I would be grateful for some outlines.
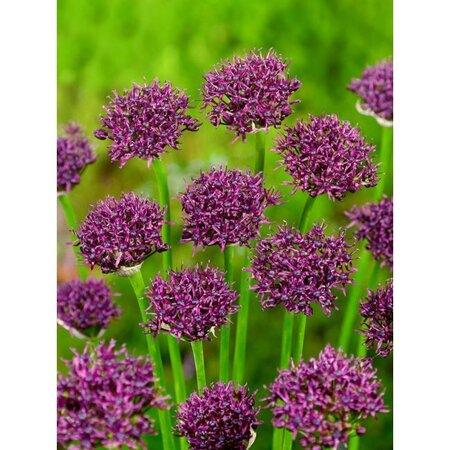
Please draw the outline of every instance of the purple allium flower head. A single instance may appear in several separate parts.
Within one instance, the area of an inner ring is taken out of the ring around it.
[[[345,214],[352,220],[349,226],[357,226],[356,236],[360,240],[366,239],[368,242],[366,248],[371,251],[375,259],[381,261],[381,266],[388,266],[392,272],[393,264],[393,199],[383,196],[383,199],[377,203],[367,203],[361,207],[355,206]]]
[[[286,184],[294,185],[293,192],[300,190],[307,192],[312,198],[325,193],[333,200],[342,200],[347,192],[354,193],[364,187],[373,187],[378,183],[377,171],[378,165],[373,164],[372,155],[375,146],[367,144],[359,129],[352,127],[348,121],[340,121],[337,115],[326,115],[319,117],[309,115],[309,122],[305,120],[300,120],[292,127],[285,127],[285,133],[279,134],[273,150],[281,155],[283,159],[280,164],[293,179]]]
[[[270,205],[278,204],[279,194],[263,187],[263,179],[261,175],[251,175],[249,171],[245,172],[236,169],[228,170],[220,167],[212,168],[207,172],[202,172],[198,178],[193,178],[191,184],[186,186],[186,192],[179,197],[182,204],[184,227],[182,237],[182,242],[193,242],[194,247],[218,245],[223,251],[226,245],[234,244],[250,246],[248,241],[258,235],[260,224],[268,222],[263,214],[265,208]]]
[[[198,121],[186,113],[189,99],[185,93],[175,88],[168,82],[161,86],[156,79],[152,84],[142,86],[135,84],[121,95],[114,91],[109,103],[104,107],[105,115],[100,117],[103,126],[93,133],[100,140],[110,139],[112,142],[109,148],[109,154],[113,162],[119,161],[121,168],[131,158],[136,157],[148,161],[149,166],[154,158],[159,158],[161,154],[166,153],[166,146],[178,150],[179,146],[179,138],[184,130],[197,131],[200,125]]]
[[[141,438],[145,434],[155,434],[154,424],[147,414],[149,408],[167,408],[166,397],[162,397],[156,385],[152,363],[144,357],[134,357],[128,353],[124,345],[118,350],[114,349],[115,342],[111,340],[109,344],[101,342],[90,353],[88,344],[82,353],[73,352],[75,357],[70,361],[65,361],[68,368],[68,375],[58,375],[57,400],[58,409],[57,420],[58,442],[62,445],[67,446],[72,443],[71,449],[91,450],[101,446],[109,448],[118,448],[125,445],[136,450],[139,446],[147,448]]]
[[[87,337],[93,337],[97,336],[107,328],[111,320],[118,317],[121,312],[120,308],[115,305],[111,297],[111,291],[105,282],[101,280],[89,279],[85,282],[78,280],[70,281],[58,286],[57,295],[57,311],[58,323],[69,330],[75,335],[82,338]]]
[[[226,283],[224,274],[218,269],[207,267],[203,268],[198,265],[192,268],[187,268],[180,271],[169,271],[166,280],[159,275],[156,276],[147,292],[147,296],[150,302],[147,312],[152,316],[148,323],[143,325],[156,336],[162,330],[169,332],[179,339],[194,340],[209,339],[209,333],[215,329],[227,323],[227,316],[236,313],[239,307],[236,303],[237,293]]]
[[[298,434],[302,449],[319,450],[323,448],[336,448],[339,444],[348,442],[349,435],[353,430],[358,434],[363,434],[365,430],[360,423],[369,416],[376,417],[377,413],[387,412],[383,400],[383,395],[380,391],[380,382],[369,358],[346,357],[342,350],[337,351],[328,344],[317,359],[311,359],[307,362],[302,360],[296,367],[292,362],[290,369],[280,371],[278,376],[269,388],[270,395],[266,400],[273,413],[272,423],[275,427],[286,428],[294,434],[294,440]]]
[[[72,122],[63,127],[63,134],[57,137],[57,188],[58,192],[68,192],[76,185],[80,182],[80,175],[87,165],[94,163],[96,160],[96,156],[94,156],[92,148],[87,138],[82,132],[78,124]]]
[[[393,346],[393,285],[392,280],[389,280],[385,287],[381,287],[375,291],[369,290],[369,294],[367,300],[361,303],[360,309],[363,320],[360,331],[366,338],[365,342],[368,348],[376,347],[376,353],[382,357],[386,357],[392,352]]]
[[[363,71],[361,79],[353,79],[348,87],[349,90],[355,93],[361,98],[357,105],[358,111],[366,115],[374,116],[381,125],[388,126],[392,126],[393,116],[393,64],[392,60],[388,60],[371,67],[368,67]]]
[[[133,268],[140,265],[147,257],[156,252],[162,252],[167,250],[168,246],[162,242],[161,231],[165,212],[157,203],[136,195],[132,192],[124,194],[117,200],[111,197],[97,203],[91,210],[80,227],[79,231],[75,233],[79,241],[80,250],[84,258],[85,263],[91,266],[98,265],[104,273],[117,272],[124,275],[132,272]]]
[[[247,134],[262,129],[266,130],[271,126],[278,127],[286,117],[293,113],[292,106],[300,100],[289,101],[290,96],[301,87],[300,81],[295,78],[290,79],[287,72],[288,64],[285,60],[272,51],[265,56],[254,50],[243,58],[236,56],[231,61],[227,60],[221,63],[204,77],[205,81],[202,87],[202,94],[205,108],[210,107],[208,118],[214,126],[226,125],[236,136],[236,141],[240,136],[244,142]]]
[[[337,298],[331,289],[340,289],[345,293],[346,285],[352,283],[350,276],[355,270],[352,266],[352,246],[346,242],[344,231],[335,236],[325,236],[324,227],[315,225],[312,230],[302,235],[298,230],[284,226],[280,226],[277,233],[259,241],[252,259],[252,263],[249,269],[256,284],[250,288],[255,290],[260,299],[263,309],[274,307],[282,303],[289,312],[302,313],[310,316],[313,312],[311,305],[315,302],[319,304],[327,316],[331,314],[331,309],[338,309],[335,303]]]
[[[187,439],[191,450],[246,450],[252,444],[255,437],[254,429],[261,423],[256,417],[259,411],[255,406],[254,397],[256,393],[248,394],[246,387],[239,386],[235,389],[232,382],[227,383],[217,382],[204,389],[200,395],[195,392],[188,398],[186,402],[181,404],[177,412],[177,419],[176,430]]]

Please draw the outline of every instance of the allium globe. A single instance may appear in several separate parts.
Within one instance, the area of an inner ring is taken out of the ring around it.
[[[393,283],[390,279],[384,287],[380,287],[375,291],[369,290],[369,295],[365,302],[361,303],[360,309],[363,320],[361,324],[360,332],[365,338],[365,343],[368,348],[375,347],[376,354],[382,357],[387,357],[392,352],[393,346]]]
[[[115,343],[112,339],[109,344],[101,342],[90,351],[88,344],[82,353],[74,352],[73,360],[65,361],[68,371],[68,375],[59,374],[57,388],[57,439],[59,444],[72,449],[91,450],[101,447],[118,448],[125,446],[135,449],[142,448],[147,449],[141,437],[146,434],[155,434],[154,422],[148,417],[148,411],[153,408],[167,408],[166,398],[161,395],[155,384],[153,365],[147,358],[131,356],[123,345],[120,349],[114,349]]]
[[[295,78],[290,78],[287,71],[288,63],[273,51],[269,51],[266,56],[254,50],[242,57],[235,56],[232,60],[223,61],[211,71],[205,75],[205,81],[202,87],[203,106],[209,108],[208,118],[214,126],[224,125],[231,131],[235,133],[235,140],[241,138],[245,142],[247,134],[263,129],[267,130],[270,126],[279,127],[284,119],[293,112],[292,105],[299,102],[299,100],[290,100],[291,95],[301,87],[300,81]]]
[[[246,387],[239,386],[235,389],[232,382],[225,384],[220,381],[204,389],[200,395],[195,392],[183,403],[178,407],[176,429],[180,435],[186,437],[191,450],[246,450],[251,446],[255,437],[254,429],[261,423],[256,417],[260,409],[255,407],[254,397],[256,393],[249,394]]]
[[[345,232],[332,236],[325,235],[323,226],[315,225],[310,232],[302,234],[296,229],[283,226],[278,226],[278,233],[260,240],[257,244],[249,270],[255,283],[251,288],[255,291],[261,302],[263,309],[271,308],[281,304],[290,312],[312,315],[312,304],[318,303],[326,315],[330,315],[332,309],[338,309],[336,305],[337,296],[333,293],[333,289],[339,289],[345,293],[346,285],[352,283],[350,276],[355,270],[352,266],[352,246],[345,241]]]
[[[349,211],[345,213],[351,220],[349,227],[355,226],[357,228],[356,235],[359,240],[368,240],[366,248],[372,252],[374,258],[380,261],[382,267],[386,266],[393,270],[393,199],[383,196],[382,200],[376,203],[369,202],[362,206],[355,206]]]
[[[58,286],[57,295],[57,313],[58,323],[65,328],[78,337],[83,338],[91,338],[100,335],[108,326],[112,319],[119,317],[121,310],[113,301],[111,295],[111,291],[105,282],[101,280],[89,279],[86,281],[76,280],[67,282]]]
[[[357,94],[360,98],[357,104],[357,110],[363,114],[373,116],[382,126],[392,126],[393,118],[393,60],[386,60],[374,66],[366,68],[362,73],[361,79],[353,79],[348,87],[349,90]]]
[[[293,433],[294,439],[299,435],[299,442],[302,448],[313,450],[328,448],[336,449],[338,445],[348,443],[350,433],[361,435],[366,432],[361,423],[369,416],[376,417],[378,413],[387,412],[383,399],[384,392],[380,392],[381,383],[377,377],[370,358],[347,357],[342,350],[337,351],[328,344],[316,360],[312,358],[307,362],[302,360],[298,365],[291,364],[289,369],[279,371],[279,375],[268,388],[270,395],[266,399],[268,407],[272,408],[272,426],[286,429]]]
[[[149,166],[154,158],[159,158],[161,154],[166,153],[166,147],[179,150],[179,139],[185,130],[195,131],[199,129],[200,123],[194,118],[187,114],[189,99],[185,93],[175,88],[168,81],[161,85],[158,80],[154,80],[152,84],[140,86],[134,83],[131,89],[125,90],[121,96],[115,90],[108,104],[104,106],[105,115],[101,116],[102,127],[95,131],[93,135],[102,140],[108,139],[112,141],[109,148],[109,154],[113,162],[119,162],[122,168],[130,158],[136,157],[147,161]]]
[[[73,121],[63,127],[63,134],[57,137],[57,189],[58,193],[66,193],[72,190],[75,185],[79,184],[81,174],[88,165],[96,162],[96,157],[93,153],[92,147],[87,138],[82,132],[81,127]]]
[[[237,293],[226,283],[224,274],[219,270],[208,266],[204,268],[198,265],[192,268],[188,268],[178,271],[169,271],[165,280],[158,274],[153,281],[146,294],[150,303],[147,312],[150,316],[150,320],[143,325],[156,336],[162,330],[170,333],[179,339],[183,338],[190,341],[197,340],[210,339],[209,334],[214,333],[214,329],[218,328],[227,323],[229,315],[236,313],[239,307],[236,303]]]
[[[131,193],[125,193],[117,200],[109,196],[104,200],[97,203],[91,210],[80,226],[80,230],[75,232],[84,262],[92,268],[96,265],[105,273],[116,272],[120,275],[131,274],[147,257],[156,252],[164,252],[169,248],[161,239],[161,230],[164,219],[164,210],[155,202]]]
[[[282,158],[280,165],[293,179],[286,184],[293,185],[293,193],[300,189],[313,197],[326,193],[331,200],[342,200],[348,192],[353,193],[365,187],[374,187],[378,183],[377,171],[378,165],[373,164],[373,154],[374,146],[368,144],[357,128],[352,127],[348,121],[340,121],[337,115],[326,115],[319,117],[309,115],[309,121],[299,119],[293,127],[286,127],[284,132],[279,135],[275,144],[274,151],[280,154]]]
[[[236,169],[230,170],[220,167],[212,168],[207,172],[202,172],[198,178],[193,178],[192,183],[186,186],[186,192],[180,196],[182,206],[184,226],[182,237],[182,242],[193,242],[194,247],[201,247],[218,245],[223,251],[227,245],[235,244],[249,246],[249,240],[253,239],[258,235],[260,225],[268,222],[263,214],[266,206],[278,204],[279,195],[263,187],[263,179],[261,175],[251,175],[249,171],[245,172]]]

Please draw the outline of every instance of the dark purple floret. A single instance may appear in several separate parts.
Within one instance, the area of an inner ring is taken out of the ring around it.
[[[382,357],[387,357],[392,352],[393,346],[393,283],[390,279],[384,287],[380,287],[375,291],[369,290],[369,295],[365,302],[362,302],[360,307],[361,315],[363,319],[360,331],[365,337],[365,343],[368,348],[375,347],[375,353]]]
[[[383,125],[390,125],[393,120],[393,64],[392,60],[388,60],[371,67],[367,67],[362,73],[361,79],[353,79],[348,87],[349,90],[357,94],[360,98],[358,105],[358,109],[361,113],[374,116]]]
[[[112,319],[119,317],[121,311],[119,307],[115,305],[111,297],[111,291],[105,282],[101,280],[89,279],[85,282],[78,280],[70,281],[58,286],[57,295],[57,315],[59,324],[79,337],[96,337],[106,329]]]
[[[78,124],[72,122],[63,127],[63,134],[57,137],[57,191],[62,193],[71,191],[72,188],[80,182],[80,176],[86,166],[96,161],[96,156],[94,156],[92,148],[87,138],[82,132]]]
[[[73,360],[65,361],[69,373],[65,376],[59,373],[57,392],[57,423],[58,443],[71,449],[92,450],[101,446],[109,448],[147,448],[142,439],[144,434],[155,434],[154,424],[147,413],[150,408],[167,408],[167,397],[163,397],[155,385],[156,379],[154,375],[153,366],[149,359],[142,357],[136,358],[129,354],[124,346],[117,350],[114,349],[115,342],[111,340],[109,344],[102,342],[90,351],[88,344],[81,355],[74,350]]]
[[[281,304],[290,312],[312,315],[312,303],[318,303],[326,315],[330,315],[332,309],[338,310],[336,305],[337,297],[332,290],[339,289],[345,293],[346,285],[352,283],[350,276],[355,270],[352,266],[352,246],[346,242],[344,232],[334,236],[325,236],[324,227],[316,225],[311,231],[302,235],[298,230],[284,226],[278,227],[278,233],[261,240],[257,244],[255,253],[252,258],[250,271],[256,284],[250,288],[255,290],[261,302],[263,309],[271,308]]]
[[[97,138],[103,140],[108,139],[112,141],[109,148],[109,154],[113,162],[119,161],[121,168],[131,158],[136,157],[148,161],[148,167],[154,158],[159,158],[161,154],[166,153],[166,147],[179,150],[179,139],[185,130],[197,131],[200,125],[198,121],[187,113],[189,98],[184,92],[174,88],[168,81],[161,85],[157,79],[150,85],[139,85],[135,84],[121,95],[114,91],[109,103],[104,106],[105,115],[100,117],[103,126],[94,132]]]
[[[287,70],[289,63],[272,51],[265,56],[254,50],[242,58],[235,56],[232,61],[228,60],[222,62],[210,72],[205,75],[205,81],[202,87],[202,94],[205,108],[209,107],[208,118],[214,126],[226,125],[236,136],[236,141],[240,136],[245,142],[247,133],[251,133],[262,129],[267,130],[270,126],[279,127],[284,119],[293,113],[292,105],[299,102],[299,100],[288,100],[301,86],[300,81],[295,78],[290,79]]]
[[[186,186],[186,192],[179,197],[182,204],[184,227],[182,237],[182,242],[193,242],[195,247],[202,247],[214,245],[219,245],[222,250],[228,245],[235,244],[249,246],[249,240],[255,238],[258,234],[260,225],[268,222],[263,214],[265,208],[270,205],[278,204],[279,195],[263,187],[263,179],[261,175],[251,175],[249,171],[245,172],[236,169],[231,170],[219,168],[212,168],[207,172],[201,172],[200,177],[192,179],[192,183]]]
[[[367,239],[368,243],[366,248],[371,251],[375,259],[381,261],[381,266],[388,266],[392,272],[393,266],[393,199],[385,196],[379,203],[367,203],[361,207],[355,206],[345,214],[351,219],[350,227],[353,226],[357,227],[356,235],[359,240]]]
[[[285,133],[278,136],[274,149],[283,159],[280,164],[293,179],[286,184],[293,185],[293,192],[300,190],[307,192],[310,196],[315,197],[322,194],[327,194],[332,200],[342,200],[347,192],[353,193],[365,187],[373,187],[378,183],[377,171],[378,165],[373,164],[373,154],[374,146],[367,144],[365,138],[361,136],[359,129],[352,127],[348,121],[340,121],[337,115],[326,115],[319,117],[309,115],[309,121],[299,119],[293,127],[285,127]]]
[[[105,200],[98,202],[91,210],[80,227],[79,231],[75,233],[79,241],[80,250],[84,258],[84,262],[93,268],[96,264],[100,267],[103,273],[117,272],[123,275],[132,272],[132,268],[140,265],[147,257],[156,252],[162,252],[167,250],[168,246],[162,242],[161,231],[165,212],[157,203],[131,193],[124,193],[118,200],[108,196]]]
[[[366,433],[360,422],[370,416],[375,417],[379,413],[387,412],[380,389],[381,383],[377,377],[370,358],[347,357],[342,350],[337,351],[328,344],[316,360],[312,358],[307,362],[302,360],[296,367],[292,362],[290,369],[280,371],[273,384],[269,386],[270,395],[266,400],[273,413],[272,423],[274,427],[285,428],[293,433],[294,439],[299,435],[299,441],[302,448],[313,450],[328,448],[336,449],[338,445],[348,442],[350,433],[355,432],[359,435]]]
[[[203,268],[197,265],[193,268],[189,268],[178,271],[169,271],[166,280],[159,275],[156,276],[147,292],[147,297],[150,303],[147,313],[152,317],[144,326],[156,336],[162,330],[171,333],[179,339],[194,340],[210,339],[209,334],[226,323],[228,315],[236,313],[239,307],[236,303],[237,294],[225,281],[225,276],[220,270],[208,267]]]
[[[254,429],[261,423],[256,417],[259,411],[255,406],[254,397],[256,393],[248,394],[246,387],[239,386],[235,389],[232,382],[225,384],[220,381],[204,389],[200,396],[195,392],[188,398],[186,402],[181,404],[177,412],[177,419],[176,430],[183,436],[187,438],[191,450],[246,450],[252,443],[255,437]]]

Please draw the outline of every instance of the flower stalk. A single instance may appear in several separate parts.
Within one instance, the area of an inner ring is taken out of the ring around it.
[[[65,216],[67,225],[73,242],[76,242],[77,238],[71,231],[76,229],[77,223],[75,212],[71,201],[68,195],[64,193],[59,195],[58,199],[63,209]],[[79,247],[77,246],[73,246],[77,264],[78,274],[82,281],[86,281],[87,277],[87,267],[83,265]]]
[[[197,386],[200,394],[202,390],[206,385],[206,374],[204,361],[203,342],[200,340],[191,342],[191,345],[193,353],[196,370],[197,380]]]
[[[164,368],[158,342],[150,334],[146,334],[146,341],[149,355],[154,363],[155,369],[155,374],[158,379],[158,383],[166,393],[165,384]],[[158,410],[158,413],[162,437],[164,450],[175,450],[175,445],[173,436],[170,416],[170,412],[166,410]],[[128,278],[133,289],[137,300],[143,322],[146,322],[146,302],[144,296],[145,284],[140,270],[128,277]]]
[[[230,324],[226,324],[222,326],[220,340],[220,348],[219,373],[219,377],[220,381],[227,382],[229,379],[230,341]],[[231,285],[233,278],[233,268],[232,266],[233,250],[231,246],[227,245],[223,251],[224,261],[224,269],[227,283]]]
[[[381,164],[381,168],[384,174],[384,175],[379,182],[376,189],[376,201],[380,201],[386,191],[390,192],[392,189],[392,155],[393,133],[393,127],[381,126],[381,144],[379,156],[379,160]]]

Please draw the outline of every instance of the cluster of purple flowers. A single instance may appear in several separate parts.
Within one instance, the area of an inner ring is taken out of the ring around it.
[[[102,342],[90,351],[88,344],[82,353],[73,352],[75,357],[70,361],[66,361],[69,373],[65,376],[59,374],[57,392],[57,422],[58,442],[62,445],[76,444],[76,449],[89,450],[103,446],[109,448],[117,448],[125,445],[136,449],[138,444],[145,447],[141,439],[142,434],[155,434],[154,424],[147,414],[150,408],[167,408],[166,400],[155,386],[156,380],[151,362],[143,357],[136,358],[129,354],[124,346],[118,350],[114,349],[115,343],[112,339],[109,344]]]
[[[86,166],[95,162],[96,158],[87,137],[83,134],[79,125],[75,123],[70,123],[63,127],[64,134],[57,137],[57,188],[58,192],[69,192],[76,185],[80,182],[80,176]]]
[[[346,285],[351,283],[350,275],[354,272],[352,265],[352,246],[346,242],[344,231],[336,236],[325,236],[324,227],[316,225],[309,233],[302,234],[295,229],[284,226],[280,226],[277,233],[259,241],[249,270],[256,283],[252,288],[259,296],[263,309],[274,307],[282,303],[288,311],[312,315],[312,303],[318,303],[326,314],[330,315],[331,309],[338,309],[335,303],[337,298],[331,289],[341,289],[344,293]]]
[[[375,347],[375,353],[382,357],[386,357],[392,352],[393,346],[393,283],[391,279],[384,287],[380,287],[375,291],[369,290],[369,294],[367,300],[361,303],[360,309],[363,320],[361,326],[360,332],[365,336],[365,343],[370,348]]]
[[[296,367],[293,363],[289,369],[280,371],[278,376],[269,387],[268,407],[272,408],[273,417],[272,422],[275,427],[285,428],[292,432],[295,438],[300,435],[299,441],[304,449],[318,450],[325,448],[336,448],[340,444],[348,442],[349,436],[353,431],[360,435],[366,431],[360,423],[369,416],[375,417],[377,413],[387,412],[383,400],[383,395],[380,391],[380,382],[369,358],[347,357],[341,350],[337,351],[328,344],[317,359],[311,359],[307,362],[301,361]]]
[[[375,259],[381,261],[381,266],[386,266],[393,270],[393,199],[385,196],[380,202],[376,203],[370,202],[360,207],[355,206],[345,214],[352,220],[348,227],[354,226],[357,228],[356,235],[359,240],[367,239],[368,243],[366,248],[371,251]]]
[[[202,172],[198,178],[193,178],[192,183],[186,186],[186,192],[180,196],[182,207],[184,224],[182,242],[193,242],[195,247],[217,245],[223,250],[227,245],[234,244],[249,246],[249,240],[254,239],[258,234],[260,224],[267,222],[263,214],[264,210],[267,206],[277,204],[279,195],[263,187],[263,179],[261,175],[255,175],[235,169],[229,170],[218,167],[212,168],[207,172]]]
[[[108,326],[111,320],[118,317],[121,312],[120,308],[115,305],[111,297],[111,291],[105,282],[101,280],[90,279],[85,282],[78,280],[70,281],[60,285],[57,292],[57,315],[59,324],[79,337],[95,337],[102,333]]]
[[[219,382],[204,389],[200,395],[195,392],[190,396],[186,402],[180,405],[177,414],[176,430],[183,436],[187,438],[191,450],[248,450],[255,436],[254,430],[261,422],[256,418],[260,408],[255,407],[254,397],[256,393],[248,394],[246,387],[239,386],[235,389],[232,382],[226,384]]]
[[[227,323],[227,316],[236,313],[239,307],[236,303],[237,293],[229,287],[225,280],[224,274],[220,270],[208,267],[203,268],[197,265],[193,268],[189,268],[179,271],[169,271],[166,280],[159,275],[156,276],[147,292],[147,297],[150,303],[147,312],[152,317],[144,326],[156,336],[163,329],[180,339],[195,340],[209,339],[209,333],[213,333],[215,329]]]
[[[148,161],[148,165],[166,151],[166,146],[177,150],[179,145],[178,140],[184,130],[197,131],[200,125],[198,121],[186,113],[189,99],[185,93],[176,89],[168,82],[161,86],[156,79],[152,84],[142,86],[135,84],[120,96],[115,90],[109,103],[104,107],[105,115],[100,118],[103,126],[94,132],[95,136],[100,140],[108,139],[112,141],[108,152],[113,162],[120,161],[120,167],[124,166],[129,159],[136,157]]]
[[[393,120],[393,64],[392,60],[387,60],[376,65],[365,69],[362,74],[361,79],[353,79],[348,87],[349,90],[357,94],[361,98],[357,105],[360,112],[367,115],[372,115],[383,125],[391,125]]]
[[[378,183],[377,170],[378,166],[373,163],[372,159],[374,146],[367,144],[364,137],[360,136],[360,130],[351,126],[348,121],[340,121],[337,115],[325,115],[321,117],[309,116],[310,121],[300,120],[292,127],[285,127],[285,134],[281,134],[277,139],[274,150],[282,156],[281,164],[293,180],[287,183],[294,186],[293,191],[301,190],[306,192],[313,197],[326,193],[331,199],[342,200],[347,192],[353,193],[364,187],[373,187]]]
[[[84,258],[85,263],[89,264],[92,269],[96,264],[100,267],[103,273],[118,272],[119,274],[140,265],[147,257],[156,252],[162,252],[167,250],[168,246],[162,242],[161,231],[164,218],[164,210],[155,202],[131,193],[125,193],[117,200],[109,196],[103,201],[99,201],[89,213],[75,234],[79,241],[80,250]]]
[[[271,126],[278,127],[286,117],[293,113],[292,106],[300,100],[290,100],[291,95],[301,87],[300,81],[295,78],[290,79],[287,72],[288,64],[285,60],[272,51],[265,56],[254,50],[243,58],[236,56],[231,60],[224,61],[211,71],[205,75],[205,81],[202,88],[202,94],[205,108],[209,107],[208,118],[214,126],[226,125],[235,135],[237,140],[240,136],[244,142],[247,134],[263,129],[267,130]]]

